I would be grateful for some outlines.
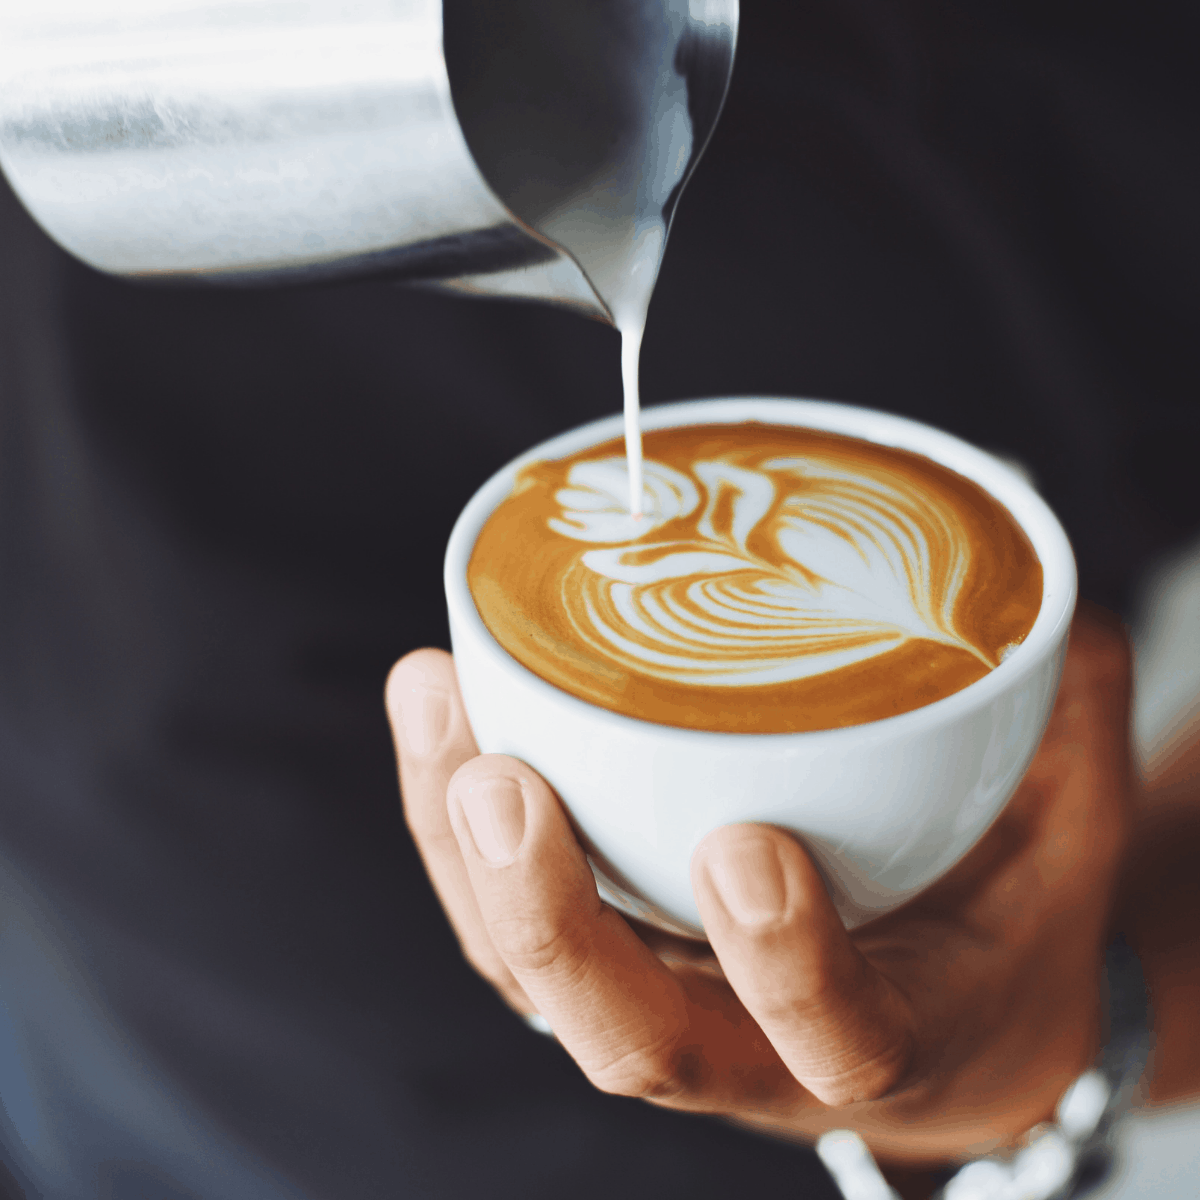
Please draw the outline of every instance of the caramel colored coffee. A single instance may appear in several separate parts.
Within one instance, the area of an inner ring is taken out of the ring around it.
[[[902,713],[948,696],[984,676],[1030,632],[1042,599],[1042,570],[1030,543],[1007,510],[977,485],[920,455],[843,436],[789,427],[749,423],[660,429],[645,434],[644,516],[631,518],[623,446],[615,440],[564,459],[534,463],[522,470],[512,493],[488,519],[473,550],[467,581],[483,621],[501,646],[544,680],[591,703],[643,720],[695,729],[742,732],[793,732],[855,725]]]

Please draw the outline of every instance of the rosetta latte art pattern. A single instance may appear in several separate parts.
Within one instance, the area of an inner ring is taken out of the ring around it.
[[[501,648],[545,681],[579,698],[627,716],[685,728],[760,733],[832,729],[886,718],[936,702],[983,678],[1032,629],[1041,601],[1043,578],[1035,551],[1010,513],[982,488],[948,468],[911,452],[820,431],[749,422],[647,430],[642,517],[631,516],[622,443],[615,439],[569,457],[528,462],[478,534],[467,579],[480,616]]]
[[[953,510],[930,495],[897,485],[882,471],[867,474],[815,456],[775,458],[751,467],[719,459],[693,462],[688,473],[653,460],[645,463],[644,513],[637,523],[629,515],[625,460],[617,457],[575,463],[555,497],[561,512],[547,522],[554,533],[594,546],[580,554],[561,582],[562,603],[578,636],[611,662],[666,681],[733,688],[784,683],[821,675],[892,651],[909,639],[925,639],[968,651],[988,669],[997,663],[955,628],[954,612],[972,551]]]

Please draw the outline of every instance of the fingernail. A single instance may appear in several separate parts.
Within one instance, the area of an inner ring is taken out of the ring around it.
[[[519,784],[514,780],[503,778],[492,778],[459,790],[459,801],[475,844],[481,856],[492,865],[501,865],[514,858],[522,842],[525,825],[525,809],[523,795]]]
[[[399,698],[399,726],[405,745],[411,753],[419,757],[425,757],[434,753],[445,741],[449,730],[450,714],[449,697],[444,693],[416,685],[403,690]]]
[[[737,922],[744,925],[758,925],[781,916],[786,906],[787,892],[783,869],[775,846],[764,838],[733,844],[708,861],[709,878],[726,909]]]

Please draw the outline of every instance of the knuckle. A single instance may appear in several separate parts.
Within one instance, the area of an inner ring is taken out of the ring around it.
[[[828,1073],[802,1080],[806,1088],[828,1107],[840,1107],[855,1103],[872,1102],[884,1099],[898,1090],[907,1076],[909,1055],[907,1047],[888,1046],[867,1059],[849,1063]]]
[[[781,1039],[777,1044],[796,1079],[821,1102],[833,1107],[862,1102],[876,1101],[894,1093],[908,1078],[915,1042],[910,1013],[889,989],[867,978],[856,981],[835,980],[831,974],[817,979],[811,992],[790,1004],[771,1004],[772,1012],[755,1011],[768,1036],[778,1032]],[[855,996],[867,1002],[861,1007],[852,1002]]]
[[[839,975],[832,965],[824,961],[808,963],[803,977],[798,977],[790,965],[774,979],[760,979],[754,990],[752,1008],[757,1019],[776,1028],[802,1027],[819,1028],[840,1024],[847,1010],[847,996],[860,995],[872,985],[866,971],[859,971],[849,978]]]
[[[607,1093],[659,1103],[678,1102],[698,1093],[710,1074],[701,1046],[695,1045],[680,1046],[672,1035],[649,1045],[628,1050],[601,1066],[587,1071],[588,1078],[598,1089]]]
[[[551,975],[568,981],[582,971],[588,955],[587,947],[574,935],[547,918],[521,916],[488,920],[488,933],[501,958],[513,972],[543,976]]]
[[[891,1095],[901,1088],[910,1074],[915,1042],[911,1026],[894,1019],[825,1021],[821,1036],[809,1036],[799,1048],[794,1045],[789,1064],[798,1080],[824,1104],[835,1107],[853,1103],[876,1101]]]

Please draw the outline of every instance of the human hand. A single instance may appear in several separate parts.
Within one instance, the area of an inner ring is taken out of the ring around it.
[[[1064,1088],[1092,1059],[1099,1037],[1099,986],[1112,894],[1128,826],[1128,655],[1123,637],[1096,611],[1083,611],[1074,624],[1060,695],[1040,751],[1015,797],[986,836],[953,871],[902,909],[847,935],[807,854],[792,835],[765,825],[727,826],[707,836],[693,859],[693,886],[710,944],[688,942],[631,923],[600,901],[587,862],[557,797],[529,766],[505,756],[478,755],[462,708],[450,655],[420,650],[396,664],[387,691],[407,821],[466,956],[519,1013],[540,1012],[589,1079],[602,1089],[682,1110],[717,1113],[773,1133],[810,1139],[831,1128],[856,1128],[880,1157],[896,1162],[923,1163],[989,1152],[1049,1115]]]

